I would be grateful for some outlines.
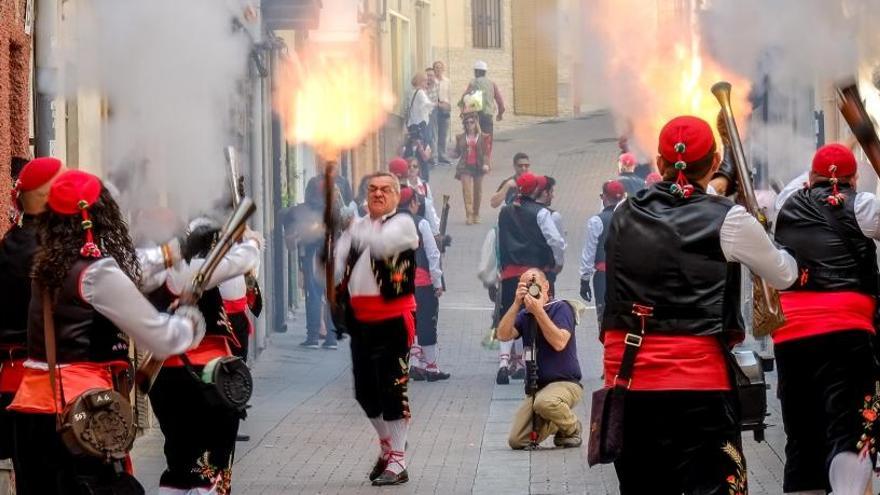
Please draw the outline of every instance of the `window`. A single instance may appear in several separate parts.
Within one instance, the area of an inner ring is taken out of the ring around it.
[[[502,48],[502,32],[501,21],[502,11],[501,0],[472,0],[472,26],[473,44],[474,48]]]
[[[402,115],[408,102],[406,100],[407,91],[410,86],[411,70],[411,57],[409,27],[409,20],[393,12],[389,12],[390,28],[391,70],[391,81],[395,99],[400,106],[399,111]]]

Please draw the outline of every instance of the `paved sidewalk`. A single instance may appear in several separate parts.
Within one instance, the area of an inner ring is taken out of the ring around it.
[[[556,284],[561,298],[578,297],[578,264],[586,218],[598,210],[600,183],[616,175],[616,139],[609,116],[598,114],[581,119],[541,124],[496,135],[493,171],[484,181],[483,224],[465,227],[459,182],[454,180],[452,167],[439,167],[432,172],[432,185],[437,204],[444,193],[453,196],[449,230],[455,241],[445,261],[448,290],[440,302],[440,365],[453,374],[448,382],[415,382],[410,389],[413,419],[407,460],[411,481],[404,486],[382,489],[370,487],[366,477],[378,450],[375,434],[353,398],[347,341],[341,341],[339,351],[308,350],[297,347],[305,334],[302,318],[291,325],[291,334],[273,334],[271,345],[255,365],[256,394],[248,418],[241,429],[253,439],[238,446],[234,475],[235,493],[253,494],[322,493],[468,494],[572,493],[617,494],[617,482],[612,467],[586,468],[586,449],[555,450],[549,440],[544,449],[533,452],[511,451],[506,444],[509,421],[523,396],[521,380],[496,387],[497,352],[484,349],[479,344],[490,324],[491,304],[475,276],[480,246],[497,213],[488,206],[488,197],[501,180],[512,173],[511,158],[517,150],[530,154],[534,171],[554,176],[559,181],[554,206],[562,213],[569,243],[566,266]],[[772,414],[765,444],[745,440],[752,495],[780,494],[784,438],[774,389],[769,394]],[[594,312],[590,308],[582,318],[576,334],[584,377],[585,401],[599,384],[601,357]],[[153,494],[163,466],[161,433],[154,431],[138,441],[134,454],[138,476]],[[580,404],[578,414],[586,424],[589,404]]]

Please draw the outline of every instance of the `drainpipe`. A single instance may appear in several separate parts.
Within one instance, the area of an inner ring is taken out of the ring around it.
[[[54,115],[53,106],[55,96],[58,92],[58,70],[55,66],[54,47],[54,41],[57,35],[57,25],[59,4],[57,0],[36,0],[35,14],[36,18],[36,27],[34,40],[35,78],[34,102],[35,116],[35,156],[48,156],[52,154],[55,137]]]

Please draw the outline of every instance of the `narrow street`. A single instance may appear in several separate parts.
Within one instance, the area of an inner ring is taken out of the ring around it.
[[[434,168],[431,183],[437,203],[444,193],[452,197],[449,229],[454,241],[445,261],[448,292],[442,297],[440,316],[440,364],[453,377],[446,382],[412,382],[410,390],[413,418],[408,451],[409,484],[381,490],[371,487],[366,477],[378,449],[374,432],[354,400],[347,345],[336,351],[302,349],[297,345],[304,337],[304,315],[298,313],[289,334],[272,334],[272,344],[255,365],[256,393],[242,432],[250,435],[252,441],[238,444],[233,479],[236,494],[323,493],[440,493],[547,494],[566,493],[617,494],[613,467],[586,467],[586,438],[581,449],[555,450],[549,440],[543,449],[534,452],[512,451],[507,447],[508,424],[523,394],[521,381],[496,386],[497,353],[479,345],[490,324],[491,304],[475,275],[481,242],[498,214],[488,206],[488,197],[502,179],[511,173],[511,157],[520,150],[530,154],[533,171],[555,177],[558,183],[553,207],[561,211],[567,231],[566,265],[556,285],[562,298],[578,298],[578,266],[586,218],[600,207],[598,194],[602,181],[616,176],[617,140],[608,114],[595,114],[572,120],[547,122],[496,135],[493,170],[485,181],[481,225],[465,226],[459,183],[453,179],[453,167]],[[765,443],[755,444],[748,434],[745,443],[752,495],[781,494],[783,440],[774,388],[768,394],[773,414]],[[585,401],[599,384],[601,347],[598,343],[595,316],[591,306],[581,319],[576,335],[584,375]],[[136,443],[134,455],[136,474],[150,493],[155,491],[163,466],[161,433],[154,430]],[[588,403],[577,408],[583,423],[588,423]],[[650,246],[645,246],[645,256],[651,256]]]

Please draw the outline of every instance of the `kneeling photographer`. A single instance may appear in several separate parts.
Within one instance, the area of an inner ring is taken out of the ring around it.
[[[497,331],[497,338],[502,341],[509,341],[522,336],[527,360],[526,397],[515,415],[509,436],[509,444],[512,449],[534,448],[553,433],[556,447],[577,447],[581,445],[582,425],[573,411],[574,406],[582,400],[583,392],[575,339],[576,313],[570,304],[563,300],[554,300],[549,292],[550,284],[544,273],[537,269],[529,269],[520,278],[514,303],[500,321]]]

